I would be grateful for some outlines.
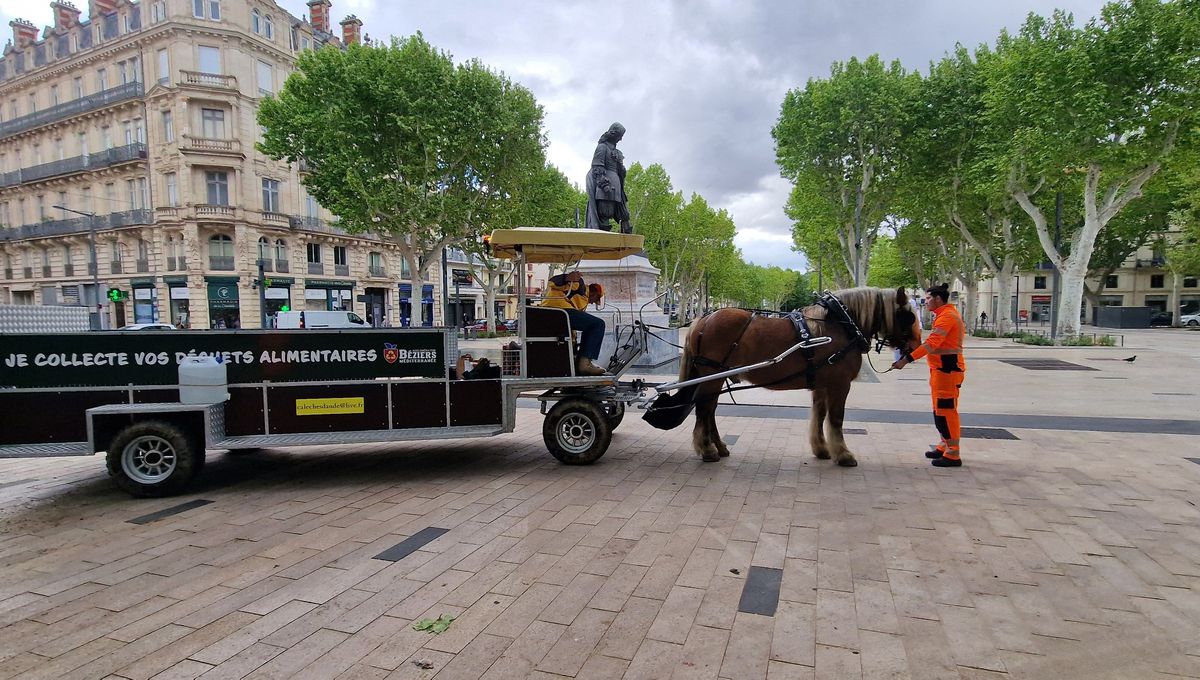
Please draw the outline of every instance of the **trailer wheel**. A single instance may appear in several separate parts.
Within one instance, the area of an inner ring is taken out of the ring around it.
[[[612,432],[610,418],[599,404],[585,399],[567,399],[557,403],[546,416],[543,426],[543,438],[550,453],[562,463],[573,465],[591,464],[604,455],[611,441]]]
[[[132,424],[119,431],[108,446],[107,459],[108,472],[117,486],[134,496],[145,497],[157,497],[171,495],[183,489],[203,466],[204,450],[195,445],[184,430],[173,424],[160,421],[144,421]]]
[[[623,420],[625,415],[626,407],[623,402],[611,402],[605,410],[608,420],[610,429],[615,430]]]

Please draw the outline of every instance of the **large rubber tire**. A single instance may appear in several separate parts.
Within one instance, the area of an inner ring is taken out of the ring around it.
[[[1200,326],[1200,321],[1192,320],[1188,320],[1190,321],[1186,324],[1190,327]]]
[[[550,453],[564,464],[575,465],[591,464],[604,455],[611,441],[612,431],[609,418],[600,405],[589,400],[576,398],[563,400],[557,403],[546,416],[543,426],[543,438]]]
[[[204,450],[196,445],[184,430],[173,424],[161,421],[143,421],[124,427],[110,442],[106,458],[109,475],[117,486],[136,497],[160,497],[174,494],[186,487],[203,466]]]
[[[615,431],[622,421],[625,415],[626,408],[624,403],[620,402],[612,402],[609,409],[606,410],[610,429]]]

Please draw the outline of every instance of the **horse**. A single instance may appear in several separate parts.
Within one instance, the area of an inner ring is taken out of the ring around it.
[[[792,354],[779,363],[737,375],[733,380],[772,390],[808,389],[812,391],[810,438],[812,453],[819,459],[834,458],[839,466],[854,467],[858,462],[846,446],[842,431],[846,402],[852,381],[858,374],[871,340],[875,340],[877,352],[884,344],[909,353],[921,344],[921,328],[903,287],[894,290],[862,287],[826,293],[819,303],[801,309],[803,326],[787,316],[771,316],[745,309],[724,308],[704,316],[694,324],[685,343],[680,365],[680,381],[697,378],[774,358],[796,344],[799,328],[806,326],[812,337],[830,336],[833,342]],[[716,379],[682,389],[674,400],[693,402],[697,411],[692,444],[704,462],[716,462],[730,453],[718,433],[715,414],[724,383]],[[822,428],[828,423],[828,441]]]

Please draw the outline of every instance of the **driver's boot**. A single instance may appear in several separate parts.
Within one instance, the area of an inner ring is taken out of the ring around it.
[[[581,356],[577,360],[576,373],[579,375],[594,376],[605,375],[605,370],[595,365],[590,358]]]

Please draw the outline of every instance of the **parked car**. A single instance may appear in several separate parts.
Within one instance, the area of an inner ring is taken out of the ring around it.
[[[502,330],[514,333],[518,331],[519,324],[517,319],[507,319],[502,322]]]
[[[314,311],[281,311],[276,314],[276,328],[283,329],[365,328],[369,327],[363,319],[355,313],[344,311],[334,311],[316,310]]]
[[[137,324],[131,324],[120,327],[118,330],[123,331],[141,331],[148,330],[152,331],[157,330],[178,330],[175,325],[167,323],[141,323]]]
[[[1150,321],[1150,326],[1168,326],[1172,324],[1172,313],[1164,311],[1156,311],[1151,314]]]
[[[1200,326],[1200,312],[1193,312],[1193,313],[1181,316],[1180,319],[1181,325],[1192,327]]]

